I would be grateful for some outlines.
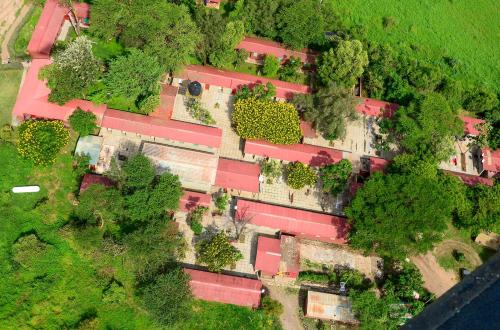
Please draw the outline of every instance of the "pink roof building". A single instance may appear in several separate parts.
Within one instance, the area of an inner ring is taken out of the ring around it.
[[[461,179],[461,181],[465,184],[469,186],[474,186],[478,184],[481,184],[489,186],[493,186],[494,182],[493,178],[488,178],[482,177],[475,175],[471,175],[463,173],[448,171],[443,171],[446,173],[456,176]]]
[[[185,190],[180,200],[179,208],[181,211],[188,212],[192,210],[198,206],[209,207],[211,202],[211,196],[207,194],[193,191]]]
[[[269,276],[282,275],[293,278],[297,278],[300,268],[299,252],[298,243],[294,236],[282,235],[281,239],[259,236],[257,246],[257,251],[255,265],[255,270],[261,272],[261,275]]]
[[[338,162],[344,157],[342,151],[329,148],[305,144],[279,145],[271,144],[263,141],[253,140],[246,140],[244,152],[250,154],[278,159],[292,162],[297,161],[314,166],[322,166]]]
[[[315,64],[317,55],[317,53],[307,49],[304,49],[300,51],[295,51],[287,48],[280,43],[265,39],[247,36],[237,45],[236,49],[243,49],[249,52],[252,59],[261,60],[263,59],[264,55],[272,55],[284,62],[292,57],[299,58],[302,63]]]
[[[197,298],[203,300],[224,303],[256,308],[260,305],[262,283],[258,280],[203,271],[185,268],[184,270],[191,278],[190,285],[193,295]]]
[[[494,150],[489,149],[491,148],[483,148],[482,151],[482,162],[483,170],[485,170],[489,172],[493,175],[497,173],[500,173],[500,149]]]
[[[486,122],[484,120],[470,117],[466,116],[460,116],[460,119],[463,121],[464,125],[464,133],[467,135],[477,136],[481,134],[480,133],[478,129],[479,125],[483,124]]]
[[[229,189],[233,189],[255,193],[259,192],[259,182],[260,168],[258,164],[234,160],[229,159],[219,158],[219,160],[215,182],[216,186]]]
[[[269,82],[273,84],[276,88],[276,95],[278,98],[291,99],[295,93],[305,94],[310,92],[309,86],[281,81],[242,73],[223,70],[212,67],[199,65],[187,65],[181,75],[181,78],[199,82],[204,84],[217,86],[231,89],[235,91],[239,88],[245,85],[253,86],[257,84],[266,84]]]
[[[114,186],[115,184],[112,180],[104,176],[95,174],[88,173],[83,176],[82,182],[80,186],[80,193],[81,193],[88,189],[91,185],[95,184],[99,184],[108,187]]]
[[[391,117],[395,112],[398,108],[400,106],[396,104],[369,98],[357,98],[361,101],[356,107],[356,111],[361,114],[368,116],[383,117]]]
[[[371,157],[369,158],[370,166],[370,173],[380,172],[384,172],[388,165],[389,165],[390,161],[382,158],[375,157]]]
[[[338,244],[346,244],[350,226],[347,222],[346,218],[325,214],[262,203],[239,199],[237,200],[237,209],[241,210],[245,209],[246,215],[251,218],[250,223],[256,225],[275,229],[285,233],[309,239]]]

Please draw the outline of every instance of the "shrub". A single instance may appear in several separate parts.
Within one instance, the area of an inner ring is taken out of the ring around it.
[[[18,152],[24,157],[31,160],[37,165],[45,165],[52,164],[60,151],[69,141],[69,132],[64,126],[63,122],[59,121],[39,121],[29,120],[22,123],[19,128],[19,135]]]
[[[327,192],[331,192],[333,194],[337,194],[342,192],[352,171],[352,166],[350,162],[346,159],[342,159],[341,161],[335,164],[331,164],[324,167],[320,170],[320,178],[323,184],[323,190]]]
[[[259,99],[266,99],[271,100],[276,94],[276,89],[273,84],[268,82],[265,86],[262,84],[257,84],[251,88],[247,85],[242,86],[235,94],[235,101],[238,101],[240,99],[254,98]]]
[[[194,98],[188,98],[186,102],[186,105],[188,112],[193,118],[198,120],[207,125],[212,125],[216,123],[215,121],[208,110],[202,107],[201,102]]]
[[[152,94],[141,101],[139,105],[139,112],[143,114],[148,114],[156,110],[160,105],[160,100],[159,95],[155,94]]]
[[[223,213],[227,208],[229,200],[230,200],[230,196],[224,193],[220,195],[215,199],[215,205],[219,212],[219,213]]]
[[[263,139],[276,144],[291,144],[298,143],[302,137],[302,133],[300,127],[300,120],[296,109],[292,104],[253,98],[239,99],[235,102],[232,118],[237,134],[241,137],[247,139]]]
[[[314,283],[326,284],[330,283],[330,275],[326,273],[322,273],[309,271],[301,271],[298,276],[298,280],[301,281],[316,282]]]
[[[278,161],[269,159],[265,159],[260,162],[261,173],[266,177],[266,181],[268,184],[272,184],[282,176],[282,167],[280,163]]]
[[[303,163],[298,162],[294,162],[287,165],[287,183],[291,188],[296,189],[300,189],[306,186],[312,186],[316,183],[317,179],[317,175],[315,171],[311,168]]]
[[[299,69],[301,68],[302,64],[302,63],[299,58],[292,57],[286,61],[283,66],[279,69],[278,74],[279,72],[279,79],[285,81],[294,82],[298,80],[299,74]]]
[[[280,67],[280,64],[278,60],[275,56],[271,55],[266,55],[263,62],[262,73],[266,76],[272,77],[276,75]]]
[[[195,235],[198,235],[202,233],[203,227],[201,223],[203,216],[208,210],[208,208],[203,206],[198,206],[190,212],[188,216],[188,223],[193,231]]]
[[[208,240],[203,240],[196,245],[197,259],[199,263],[207,265],[208,270],[211,271],[220,272],[225,267],[229,265],[233,266],[237,261],[243,258],[243,257],[240,251],[230,243],[229,239],[223,231]]]
[[[283,306],[279,301],[275,300],[268,296],[264,296],[262,299],[261,305],[261,309],[263,310],[266,315],[271,316],[278,318],[280,317],[280,316],[283,312]]]
[[[79,108],[77,108],[71,115],[69,118],[69,122],[73,130],[77,132],[82,136],[91,135],[97,127],[96,122],[97,117],[93,113],[89,111],[85,111]]]

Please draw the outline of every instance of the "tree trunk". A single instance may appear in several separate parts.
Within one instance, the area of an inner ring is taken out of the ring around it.
[[[80,29],[79,22],[74,9],[75,8],[71,7],[69,9],[69,15],[70,21],[74,29],[77,36],[80,36]]]

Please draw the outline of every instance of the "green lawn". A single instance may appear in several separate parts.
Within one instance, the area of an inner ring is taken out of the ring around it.
[[[17,97],[18,90],[19,88],[23,70],[18,68],[7,68],[0,65],[0,127],[11,122],[11,113]]]
[[[349,27],[358,24],[363,26],[369,40],[389,43],[395,47],[414,46],[428,51],[431,57],[448,56],[457,60],[460,65],[460,75],[470,81],[485,83],[495,90],[499,91],[500,81],[499,62],[500,45],[498,38],[500,31],[500,12],[498,8],[498,1],[490,0],[465,1],[459,0],[407,0],[403,1],[389,0],[370,1],[356,0],[330,0],[337,9],[342,21]],[[384,28],[384,18],[386,23]]]
[[[42,10],[41,6],[35,6],[28,14],[27,19],[24,24],[21,28],[13,45],[14,57],[27,57],[26,50],[32,34],[38,20],[41,14]]]

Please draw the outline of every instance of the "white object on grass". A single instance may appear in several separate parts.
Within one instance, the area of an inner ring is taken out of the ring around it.
[[[12,190],[13,193],[33,193],[41,191],[39,186],[21,186],[19,187],[13,187]]]

